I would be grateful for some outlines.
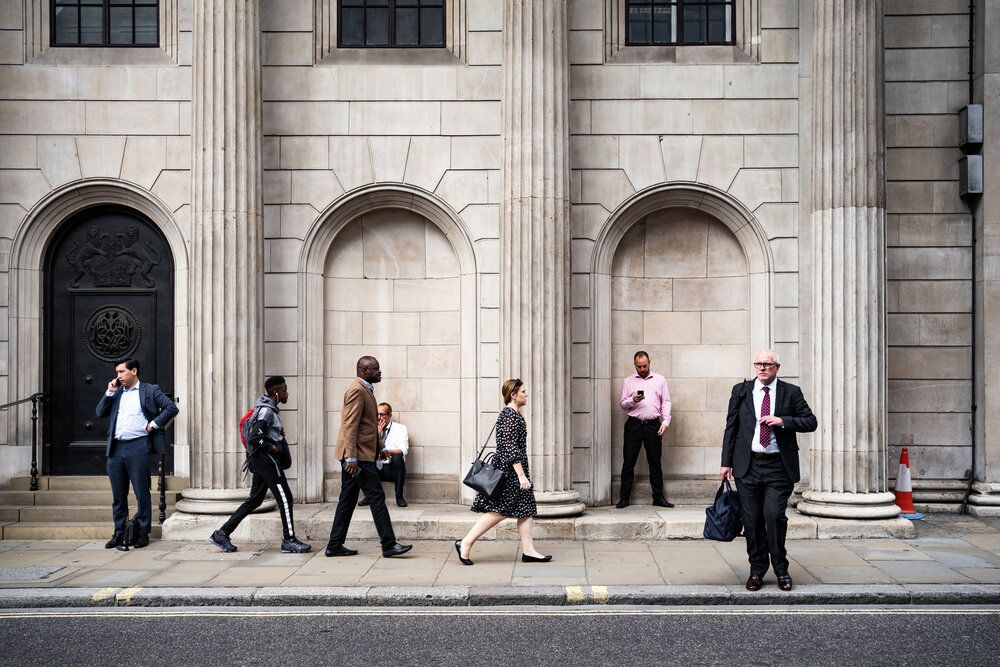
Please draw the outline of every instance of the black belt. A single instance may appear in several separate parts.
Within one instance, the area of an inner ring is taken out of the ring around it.
[[[780,453],[768,453],[752,452],[753,458],[756,460],[765,460],[763,461],[780,459]]]
[[[146,436],[140,436],[135,438],[125,439],[116,439],[118,438],[113,439],[113,443],[118,444],[127,444],[144,440],[148,440],[148,435]]]
[[[661,423],[661,418],[657,417],[652,419],[640,419],[629,415],[628,420],[629,420],[643,424],[657,424],[657,425]]]

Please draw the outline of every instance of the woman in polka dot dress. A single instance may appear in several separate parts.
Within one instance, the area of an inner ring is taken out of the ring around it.
[[[480,537],[507,517],[516,518],[521,541],[523,562],[548,562],[552,559],[551,555],[542,555],[534,548],[532,536],[533,528],[533,517],[538,513],[530,479],[526,447],[527,434],[525,421],[519,410],[527,403],[527,390],[520,379],[511,379],[504,382],[501,391],[506,407],[501,411],[496,423],[496,451],[493,462],[505,474],[504,487],[493,500],[477,493],[471,510],[484,513],[463,539],[454,543],[460,561],[465,565],[472,565],[473,561],[469,557],[471,548]]]

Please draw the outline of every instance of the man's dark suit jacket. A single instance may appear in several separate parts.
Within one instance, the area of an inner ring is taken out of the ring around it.
[[[783,419],[783,427],[772,427],[783,463],[791,481],[796,483],[800,478],[800,473],[796,432],[811,432],[817,429],[817,420],[804,398],[801,388],[776,378],[777,404],[772,407],[772,414]],[[722,467],[731,467],[736,478],[746,476],[750,466],[752,441],[757,420],[753,399],[754,379],[736,384],[733,388],[729,404],[723,443]]]
[[[164,454],[167,450],[166,428],[179,411],[174,402],[157,385],[140,381],[139,388],[141,409],[147,421],[155,421],[158,427],[150,435],[151,451],[156,454]],[[111,415],[107,439],[106,456],[110,457],[114,436],[120,401],[123,389],[119,388],[113,396],[103,395],[95,410],[99,419]]]

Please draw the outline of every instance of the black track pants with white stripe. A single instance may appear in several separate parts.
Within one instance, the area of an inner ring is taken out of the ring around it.
[[[243,519],[250,514],[262,504],[268,490],[270,490],[277,504],[282,523],[284,540],[295,536],[292,512],[293,498],[283,471],[272,456],[259,450],[251,459],[252,481],[249,497],[233,514],[221,529],[228,535],[232,534]]]

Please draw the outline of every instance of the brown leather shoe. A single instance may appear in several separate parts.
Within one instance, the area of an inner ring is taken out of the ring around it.
[[[748,578],[746,582],[746,589],[749,591],[755,592],[760,590],[762,586],[762,576],[755,574],[751,574]]]
[[[793,586],[793,581],[791,577],[786,573],[777,577],[778,586],[780,590],[784,591],[788,591],[792,590]]]

